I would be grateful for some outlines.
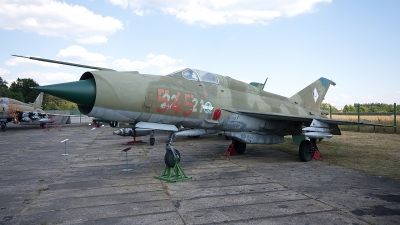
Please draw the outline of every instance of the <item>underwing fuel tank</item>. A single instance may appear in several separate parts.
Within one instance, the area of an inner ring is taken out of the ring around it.
[[[113,135],[127,136],[131,136],[136,137],[149,135],[152,131],[153,130],[145,129],[141,129],[135,128],[137,129],[127,128],[122,128],[113,132]]]

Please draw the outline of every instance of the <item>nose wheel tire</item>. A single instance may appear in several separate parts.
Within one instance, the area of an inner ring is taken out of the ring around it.
[[[175,165],[175,159],[174,155],[171,150],[167,150],[164,159],[166,165],[170,167],[174,167]],[[180,162],[180,153],[176,148],[175,150],[178,157],[178,162]]]
[[[155,142],[155,138],[150,138],[150,146],[154,146]]]

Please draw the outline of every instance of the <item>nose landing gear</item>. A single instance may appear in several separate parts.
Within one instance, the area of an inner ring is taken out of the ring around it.
[[[182,168],[181,168],[179,163],[181,158],[180,155],[179,151],[172,146],[172,141],[175,136],[175,132],[171,132],[169,139],[166,144],[166,152],[164,158],[165,163],[166,165],[164,168],[163,172],[159,176],[155,176],[155,178],[162,180],[164,180],[170,182],[177,182],[189,180],[192,178],[190,177],[185,175]]]

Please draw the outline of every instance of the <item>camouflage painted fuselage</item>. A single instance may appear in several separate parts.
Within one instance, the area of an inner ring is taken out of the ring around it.
[[[46,113],[41,109],[39,108],[41,104],[42,100],[43,93],[36,99],[35,103],[24,103],[20,101],[11,98],[1,97],[0,100],[0,120],[4,122],[9,122],[13,120],[13,115],[14,113],[17,117],[19,121],[26,119],[25,120],[27,121],[34,117],[33,113],[36,113],[38,115],[43,115]]]
[[[292,134],[297,135],[301,134],[301,130],[304,119],[296,120],[278,119],[282,116],[306,117],[309,124],[313,118],[327,118],[320,112],[319,107],[330,85],[334,83],[322,77],[292,97],[288,98],[263,91],[253,86],[226,76],[216,75],[217,82],[208,82],[197,80],[188,80],[182,75],[182,71],[166,76],[149,75],[136,72],[93,71],[84,73],[80,80],[94,79],[95,87],[95,99],[92,105],[78,105],[81,112],[89,116],[118,121],[135,123],[140,121],[196,128],[208,129],[231,132],[244,131],[258,131],[281,136]],[[263,114],[276,115],[274,119],[265,119]],[[218,109],[221,115],[217,118],[215,114]]]

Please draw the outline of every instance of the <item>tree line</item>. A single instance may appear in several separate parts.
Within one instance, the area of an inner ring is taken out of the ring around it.
[[[356,113],[357,111],[358,105],[360,105],[360,113],[394,113],[394,104],[376,103],[365,103],[363,104],[355,103],[352,105],[350,104],[346,105],[341,109],[339,109],[332,105],[327,103],[322,103],[321,108],[321,109],[325,110],[329,112],[331,106],[332,113]],[[396,104],[396,112],[400,114],[400,106]]]
[[[6,97],[18,100],[22,102],[29,103],[33,103],[36,99],[40,92],[31,88],[32,87],[40,86],[37,82],[30,78],[19,78],[8,86],[8,82],[4,80],[0,76],[0,97]],[[43,101],[43,110],[77,110],[78,108],[76,104],[59,98],[48,94],[44,94]]]

